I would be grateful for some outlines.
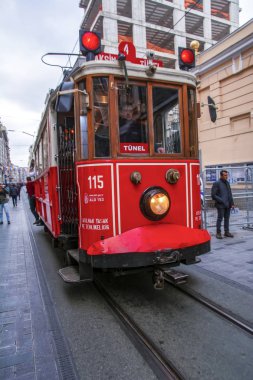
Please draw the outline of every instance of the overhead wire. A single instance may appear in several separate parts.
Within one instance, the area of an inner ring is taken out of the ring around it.
[[[80,39],[77,39],[73,48],[71,52],[68,57],[67,61],[65,65],[67,68],[67,66],[69,62],[71,66],[71,55],[74,51],[79,40]],[[63,75],[64,75],[64,71],[62,68],[62,73],[57,82],[57,86],[56,87],[61,83]]]
[[[186,17],[186,15],[190,13],[192,9],[193,10],[201,1],[202,3],[202,0],[197,0],[194,4],[193,6],[189,7],[189,10],[185,12],[185,14],[173,25],[173,30],[175,26],[185,17]],[[170,28],[169,31],[172,30],[172,28]]]
[[[171,32],[169,31],[174,30],[175,26],[188,14],[201,2],[203,1],[201,0],[197,0],[193,5],[189,7],[189,10],[185,12],[183,16],[173,25],[173,28],[169,28],[168,32]],[[171,40],[170,38],[169,43]],[[157,33],[159,33],[158,31]]]

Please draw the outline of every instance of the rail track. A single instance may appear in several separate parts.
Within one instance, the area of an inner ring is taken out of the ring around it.
[[[140,327],[134,321],[120,306],[110,295],[99,280],[95,278],[94,285],[103,298],[108,304],[116,316],[119,320],[125,332],[140,353],[146,361],[153,371],[159,380],[183,380],[184,377],[168,358],[166,358],[159,348],[155,344]]]
[[[203,305],[217,314],[251,335],[253,335],[253,324],[249,322],[238,316],[237,315],[207,298],[196,291],[192,289],[184,287],[181,286],[183,285],[178,285],[174,284],[171,282],[166,280],[166,282],[186,295]]]

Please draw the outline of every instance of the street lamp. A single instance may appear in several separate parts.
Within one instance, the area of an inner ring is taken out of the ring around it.
[[[34,137],[35,135],[29,133],[24,131],[21,132],[24,134],[26,134],[31,136]]]
[[[30,136],[35,137],[35,135],[33,134],[31,134],[27,132],[23,131],[19,131],[11,129],[6,130],[8,131],[15,132],[19,132]]]

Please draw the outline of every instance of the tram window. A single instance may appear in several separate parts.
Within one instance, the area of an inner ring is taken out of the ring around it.
[[[43,142],[44,141],[40,140],[39,145],[39,160],[38,165],[39,163],[38,170],[39,174],[41,174],[43,169]]]
[[[196,95],[195,90],[191,89],[188,89],[188,108],[189,128],[189,136],[190,152],[190,156],[193,157],[197,157],[198,153],[197,144],[198,144],[197,127],[196,105]]]
[[[84,160],[88,158],[88,134],[87,113],[87,104],[85,95],[84,95],[80,91],[79,96],[80,117],[80,129],[81,149],[81,156]],[[79,83],[79,90],[82,91],[86,90],[86,81],[84,80]]]
[[[38,169],[39,167],[39,154],[38,145],[35,152],[35,175],[37,176],[39,173]]]
[[[119,131],[120,149],[120,153],[147,153],[149,152],[147,140],[147,111],[146,107],[147,103],[146,86],[134,85],[130,85],[127,89],[125,84],[121,83],[118,83],[118,99],[119,121]]]
[[[47,168],[48,166],[48,132],[46,127],[43,134],[43,169]]]
[[[161,87],[153,87],[153,116],[154,138],[154,147],[155,153],[160,154],[170,154],[181,153],[181,128],[180,124],[179,101],[178,90],[176,89]]]
[[[88,133],[87,116],[82,116],[81,114],[80,119],[81,137],[81,144],[82,158],[87,159],[88,157]]]
[[[109,125],[108,96],[108,78],[102,77],[98,77],[93,79],[93,122],[95,141],[95,157],[110,157],[110,136]]]

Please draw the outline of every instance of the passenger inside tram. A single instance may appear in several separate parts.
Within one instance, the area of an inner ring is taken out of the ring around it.
[[[145,142],[147,141],[143,141],[143,126],[142,122],[140,118],[140,111],[139,107],[133,104],[125,104],[120,111],[119,124],[120,138],[120,142]],[[144,126],[145,128],[145,123]]]
[[[98,157],[107,157],[110,155],[109,136],[108,110],[109,109],[104,110],[99,108],[95,110],[94,117],[94,121],[95,143],[95,156]]]

